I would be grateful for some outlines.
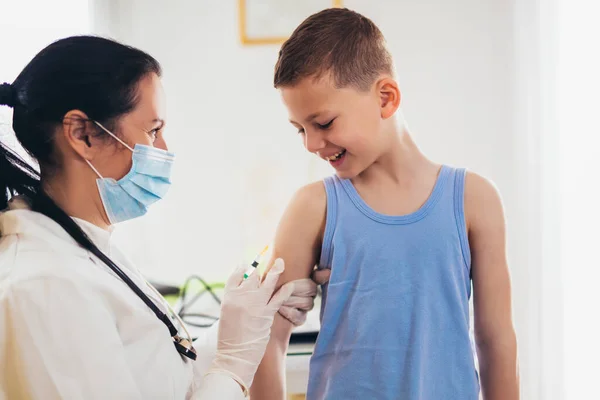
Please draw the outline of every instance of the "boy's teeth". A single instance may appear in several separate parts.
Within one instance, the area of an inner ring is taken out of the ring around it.
[[[343,152],[344,151],[340,152],[339,152],[333,155],[334,156],[327,157],[327,160],[330,161],[337,159]]]

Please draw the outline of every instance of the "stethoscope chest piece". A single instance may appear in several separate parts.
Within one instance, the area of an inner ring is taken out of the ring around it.
[[[178,352],[184,356],[188,357],[192,360],[196,360],[197,356],[196,351],[193,346],[191,342],[187,339],[183,338],[178,335],[173,337],[174,344]]]

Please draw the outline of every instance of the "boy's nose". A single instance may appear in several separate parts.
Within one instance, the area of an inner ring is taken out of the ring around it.
[[[319,133],[313,132],[306,132],[304,142],[305,140],[305,147],[309,152],[314,153],[318,152],[318,151],[323,149],[326,145],[325,141]]]

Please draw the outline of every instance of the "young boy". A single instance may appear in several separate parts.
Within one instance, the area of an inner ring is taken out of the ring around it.
[[[284,214],[276,234],[273,257],[282,257],[287,266],[279,284],[309,276],[314,266],[331,269],[331,278],[324,292],[320,332],[310,366],[307,399],[477,400],[481,389],[469,335],[469,300],[473,283],[476,342],[483,399],[512,400],[519,398],[516,340],[512,322],[510,282],[505,250],[505,224],[500,197],[491,182],[473,173],[432,162],[421,153],[398,114],[402,97],[393,73],[392,59],[380,30],[368,18],[347,9],[327,9],[304,20],[280,50],[274,80],[288,109],[291,124],[297,129],[307,149],[332,165],[336,175],[300,189]],[[251,390],[252,398],[260,400],[283,400],[285,390],[284,359],[293,324],[278,315],[273,325],[270,343]]]

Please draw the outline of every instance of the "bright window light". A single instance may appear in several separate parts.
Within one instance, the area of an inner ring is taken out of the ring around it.
[[[561,220],[561,262],[565,300],[564,312],[565,386],[567,399],[584,399],[599,398],[597,361],[600,357],[600,260],[598,253],[600,241],[600,131],[598,120],[600,113],[600,48],[598,42],[600,27],[597,18],[600,13],[600,2],[588,0],[559,0],[559,56],[557,93],[560,142]]]

